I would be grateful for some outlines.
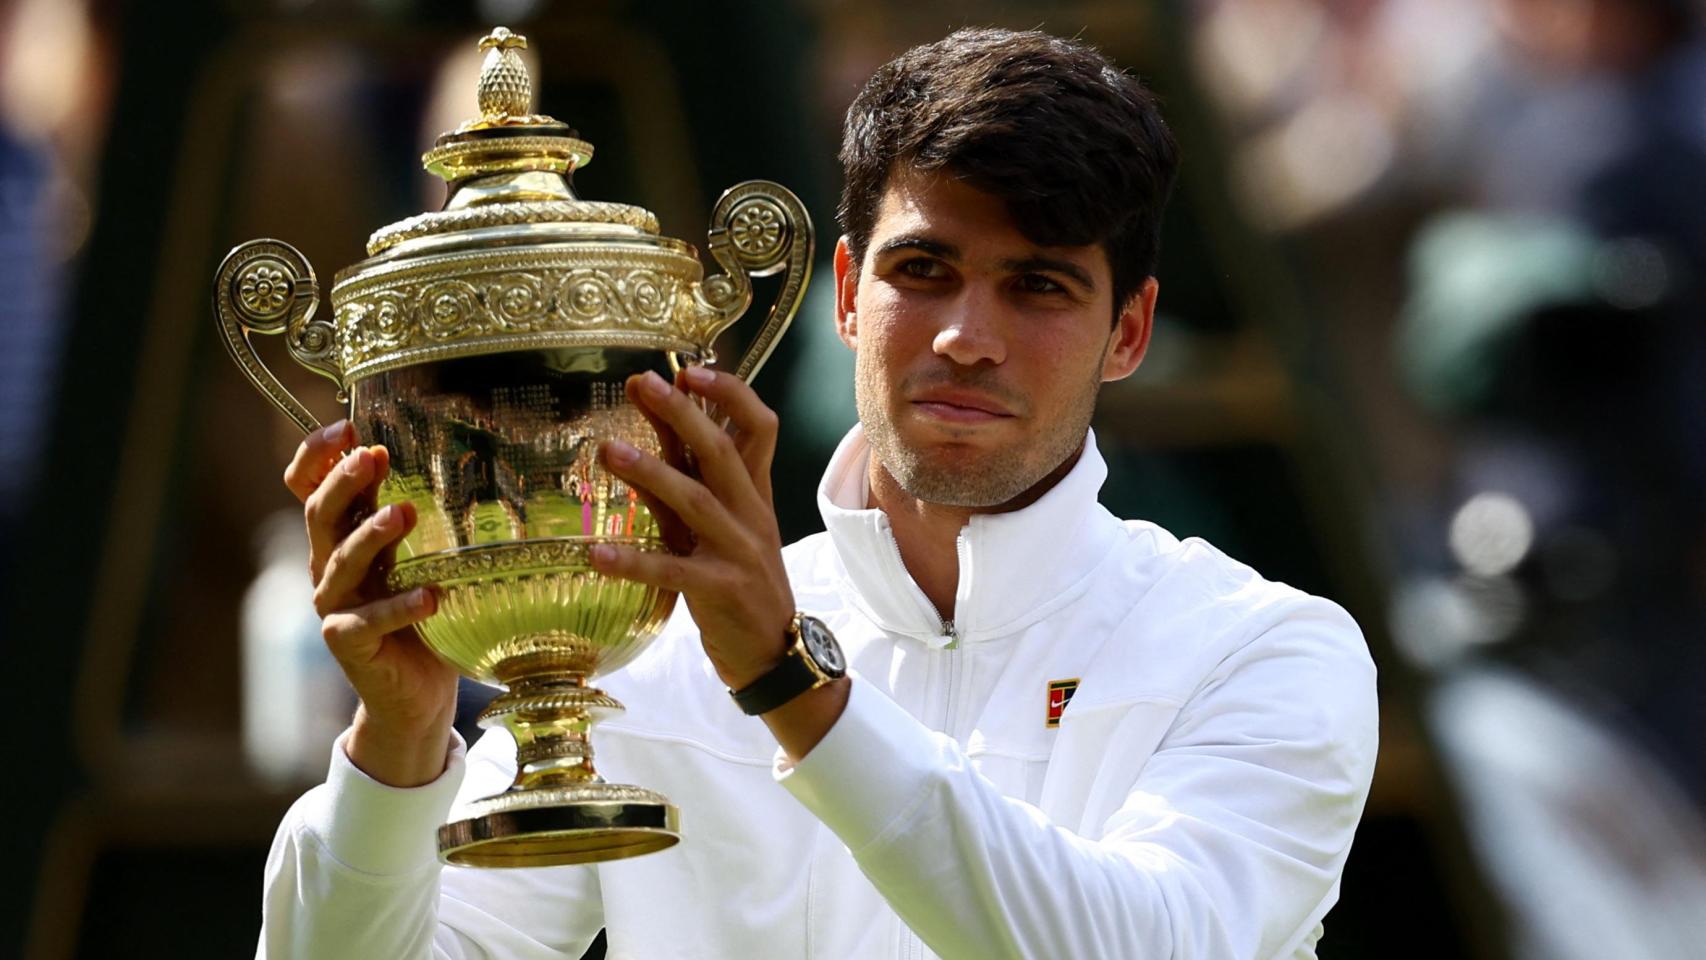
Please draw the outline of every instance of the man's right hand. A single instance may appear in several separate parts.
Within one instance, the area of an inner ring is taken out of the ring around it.
[[[361,700],[345,749],[351,761],[371,778],[396,787],[412,787],[434,781],[444,770],[456,700],[457,671],[426,647],[413,626],[436,612],[437,598],[429,587],[389,596],[375,565],[413,527],[417,519],[412,505],[401,502],[373,512],[357,525],[353,519],[359,506],[371,507],[389,467],[388,451],[382,446],[351,448],[357,438],[345,420],[308,435],[284,473],[284,483],[303,504],[310,547],[310,567],[324,639]]]

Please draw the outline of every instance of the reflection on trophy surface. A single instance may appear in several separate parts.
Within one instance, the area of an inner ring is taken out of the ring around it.
[[[750,276],[783,272],[780,294],[736,372],[750,379],[796,312],[811,268],[812,226],[796,196],[778,185],[754,180],[729,190],[713,209],[708,251],[722,271],[707,277],[691,245],[659,235],[655,218],[643,208],[576,198],[568,175],[591,159],[592,148],[565,124],[531,112],[531,81],[515,52],[526,40],[500,27],[481,41],[480,118],[440,137],[423,162],[450,184],[445,208],[384,227],[369,238],[367,259],[340,272],[331,291],[333,321],[314,320],[318,290],[313,270],[294,247],[269,239],[234,248],[215,277],[214,302],[223,336],[234,359],[263,393],[307,431],[320,424],[268,371],[249,342],[251,333],[282,333],[294,360],[338,382],[359,438],[389,448],[391,469],[379,492],[379,505],[408,501],[419,516],[386,577],[396,592],[431,584],[439,591],[439,612],[418,628],[429,647],[469,677],[506,687],[481,716],[482,726],[504,726],[516,739],[518,776],[506,792],[477,802],[467,818],[439,829],[440,853],[448,862],[484,866],[536,866],[618,859],[664,848],[677,842],[677,811],[665,797],[642,787],[604,783],[594,769],[588,733],[599,719],[623,708],[589,681],[632,660],[658,632],[677,600],[670,592],[594,573],[587,554],[595,542],[666,551],[656,520],[635,491],[604,470],[596,451],[613,438],[659,454],[659,437],[623,392],[627,377],[650,370],[669,378],[682,366],[713,361],[709,345],[751,304]]]

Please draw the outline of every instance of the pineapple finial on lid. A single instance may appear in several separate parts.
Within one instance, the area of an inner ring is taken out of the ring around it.
[[[532,113],[532,85],[528,70],[518,51],[528,46],[526,38],[500,26],[479,41],[479,48],[485,51],[477,88],[477,102],[481,115],[438,137],[433,148],[421,157],[427,170],[450,181],[454,193],[462,196],[460,181],[491,175],[544,171],[567,175],[590,161],[594,149],[568,125],[549,116]],[[493,202],[492,184],[484,184],[479,191],[480,202]],[[548,192],[551,197],[573,197],[567,183]],[[448,203],[462,205],[473,200],[458,201],[454,195]],[[516,191],[508,190],[500,195],[512,198]],[[539,191],[537,182],[527,190]]]
[[[478,86],[478,104],[483,120],[489,123],[502,121],[507,118],[523,118],[529,116],[532,104],[532,87],[527,68],[516,51],[527,47],[526,37],[511,32],[508,28],[499,26],[480,41],[479,48],[488,51],[482,65]]]

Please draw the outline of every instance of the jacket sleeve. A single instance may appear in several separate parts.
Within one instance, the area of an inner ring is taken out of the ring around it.
[[[468,960],[490,957],[536,959],[580,958],[603,924],[596,870],[591,866],[527,870],[505,870],[444,867],[436,858],[436,829],[464,803],[502,790],[510,781],[509,738],[486,736],[469,753],[455,737],[444,774],[435,782],[411,790],[389,787],[367,777],[347,759],[341,736],[334,748],[327,782],[310,790],[292,806],[277,832],[267,862],[258,960],[369,958]]]
[[[1116,957],[1138,960],[1250,960],[1292,956],[1309,938],[1332,903],[1372,776],[1377,736],[1374,670],[1358,630],[1344,616],[1280,622],[1227,658],[1182,707],[1167,733],[1096,836],[1082,836],[1049,820],[1037,807],[1004,795],[977,772],[953,739],[933,732],[869,685],[856,680],[845,712],[824,739],[797,765],[777,767],[781,783],[840,837],[870,880],[913,931],[943,958]]]

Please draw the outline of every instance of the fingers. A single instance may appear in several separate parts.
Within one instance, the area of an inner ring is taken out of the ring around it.
[[[732,437],[706,414],[688,393],[676,389],[655,373],[649,372],[629,379],[627,386],[628,395],[637,405],[655,415],[695,454],[704,484],[733,509],[744,512],[754,506],[756,489]],[[661,499],[680,509],[662,490],[656,490]],[[698,528],[686,513],[682,512],[682,519]]]
[[[283,483],[300,502],[306,502],[337,463],[342,453],[355,441],[354,431],[347,420],[339,421],[309,434],[298,447],[283,475]]]
[[[603,445],[606,467],[647,498],[648,505],[657,513],[656,506],[661,504],[702,539],[734,544],[742,532],[735,517],[719,498],[703,484],[687,476],[669,464],[622,441],[610,440]]]
[[[764,403],[746,382],[735,375],[702,366],[689,366],[683,370],[681,378],[688,389],[712,402],[724,413],[736,431],[735,440],[748,472],[756,482],[762,476],[767,484],[777,440],[779,423],[776,413]]]
[[[637,377],[630,377],[625,384],[625,393],[628,400],[648,422],[658,436],[661,458],[666,462],[690,474],[694,472],[680,438],[669,424],[645,404],[640,402],[636,393]]]
[[[692,553],[695,545],[695,535],[691,528],[669,507],[644,488],[631,485],[641,502],[657,521],[660,537],[671,550],[678,554],[687,555]]]
[[[387,634],[402,630],[431,616],[437,609],[437,599],[431,588],[423,587],[399,595],[378,600],[347,610],[333,612],[322,620],[322,634],[329,649],[340,662],[358,665],[368,664],[379,651]]]
[[[310,570],[316,585],[320,579],[331,553],[353,526],[353,509],[366,502],[371,502],[380,482],[388,472],[388,454],[384,447],[360,447],[353,450],[331,469],[319,486],[305,500],[304,513],[310,545]]]
[[[682,593],[695,593],[702,585],[702,568],[690,559],[668,553],[657,553],[608,544],[597,544],[591,548],[590,556],[593,568],[603,574],[642,583],[662,589]]]
[[[323,573],[315,587],[315,604],[317,612],[323,617],[354,602],[360,596],[361,588],[372,573],[374,562],[386,548],[396,543],[413,528],[416,518],[413,506],[407,503],[397,503],[382,508],[362,523],[333,549],[325,564]]]

